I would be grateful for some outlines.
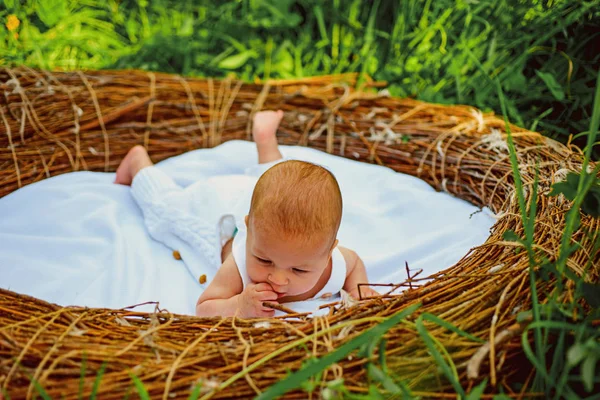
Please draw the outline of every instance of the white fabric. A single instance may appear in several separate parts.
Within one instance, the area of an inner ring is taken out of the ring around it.
[[[174,180],[157,167],[144,168],[136,175],[131,186],[131,193],[143,213],[146,226],[151,236],[156,240],[175,250],[183,249],[182,258],[194,276],[206,275],[209,283],[221,263],[221,247],[231,237],[236,226],[240,230],[245,232],[245,217],[248,213],[253,189],[258,179],[267,169],[280,162],[279,160],[266,164],[254,165],[245,169],[242,173],[203,178],[184,188],[176,184]]]
[[[28,186],[0,199],[0,287],[27,294],[63,305],[119,308],[149,301],[159,301],[161,307],[177,313],[194,314],[196,300],[204,288],[197,281],[200,272],[212,277],[215,271],[209,260],[191,264],[198,253],[188,245],[176,244],[185,262],[174,260],[171,249],[151,238],[145,226],[142,213],[134,201],[130,187],[112,184],[114,173],[77,172],[58,176]],[[404,261],[414,270],[422,268],[426,276],[453,265],[473,247],[484,243],[495,220],[488,211],[476,213],[476,207],[443,193],[437,193],[423,181],[385,168],[340,158],[307,148],[281,146],[285,158],[306,160],[327,166],[338,178],[344,201],[343,219],[338,238],[343,245],[356,251],[365,262],[370,282],[381,283],[399,282],[406,278]],[[213,149],[197,150],[161,162],[156,166],[183,189],[202,179],[218,187],[224,176],[242,175],[255,165],[257,158],[255,144],[233,140]],[[314,301],[304,302],[301,308],[315,308]],[[137,309],[153,311],[152,304]]]

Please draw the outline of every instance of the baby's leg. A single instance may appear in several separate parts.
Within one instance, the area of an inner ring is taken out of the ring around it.
[[[130,149],[127,155],[121,162],[117,170],[115,181],[116,184],[131,185],[133,179],[140,170],[153,164],[146,150],[143,146],[137,145]]]
[[[255,114],[253,121],[253,138],[257,146],[258,154],[259,164],[263,164],[281,159],[282,155],[279,150],[276,134],[278,127],[283,116],[283,111],[279,110],[277,112],[273,111],[262,111]]]

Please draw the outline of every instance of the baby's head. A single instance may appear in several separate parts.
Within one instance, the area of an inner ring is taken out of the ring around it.
[[[307,162],[297,161],[286,161],[275,165],[264,173],[258,181],[252,197],[250,212],[246,219],[248,231],[246,251],[246,263],[249,276],[253,282],[268,282],[281,297],[298,295],[310,291],[317,283],[328,265],[333,250],[337,244],[337,233],[340,225],[342,213],[342,200],[339,186],[333,174],[324,168]]]

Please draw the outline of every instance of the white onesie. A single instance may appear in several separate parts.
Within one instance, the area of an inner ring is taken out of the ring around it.
[[[221,176],[199,181],[185,188],[179,186],[167,175],[156,167],[148,167],[141,170],[135,177],[132,183],[132,195],[143,212],[145,224],[151,236],[168,247],[179,252],[183,261],[196,281],[204,274],[207,284],[211,282],[221,263],[221,248],[232,235],[237,226],[238,232],[233,241],[233,253],[245,286],[250,281],[246,272],[245,254],[246,230],[244,217],[248,214],[252,192],[259,177],[268,169],[282,160],[259,165],[247,169],[243,175],[233,175]],[[315,298],[327,294],[337,294],[344,285],[346,274],[345,260],[337,247],[332,254],[332,274],[328,282]]]

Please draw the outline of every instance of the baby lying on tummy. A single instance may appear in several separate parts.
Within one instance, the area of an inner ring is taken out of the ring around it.
[[[274,309],[264,306],[264,302],[284,303],[330,296],[344,289],[354,297],[359,298],[358,283],[368,283],[365,267],[359,256],[353,251],[338,245],[337,235],[342,216],[342,202],[341,193],[336,179],[327,169],[307,162],[291,160],[283,161],[275,134],[284,112],[263,111],[256,114],[254,119],[253,136],[258,152],[259,164],[273,164],[257,181],[253,191],[249,211],[244,223],[237,227],[237,234],[226,242],[221,251],[222,263],[214,278],[199,298],[196,307],[196,316],[235,316],[245,318],[274,316]],[[141,170],[153,165],[143,146],[133,147],[118,168],[115,183],[130,185]],[[379,295],[367,286],[361,286],[360,293],[363,297]]]

